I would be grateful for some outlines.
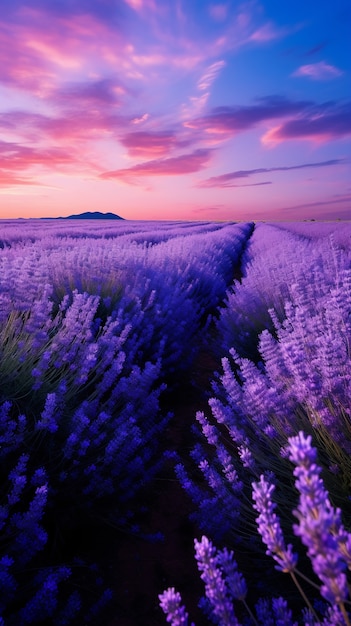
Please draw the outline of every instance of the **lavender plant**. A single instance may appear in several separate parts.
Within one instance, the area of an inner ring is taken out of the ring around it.
[[[320,587],[299,568],[299,557],[290,544],[286,545],[279,517],[275,511],[277,505],[271,499],[276,486],[262,475],[259,481],[252,483],[253,509],[258,512],[257,529],[267,549],[266,553],[274,559],[278,570],[291,576],[301,596],[301,602],[294,601],[294,615],[285,598],[260,598],[251,609],[248,598],[249,589],[246,582],[239,570],[233,552],[226,549],[217,550],[207,537],[203,536],[200,542],[195,539],[195,554],[201,578],[205,584],[205,596],[200,603],[210,622],[223,626],[235,626],[240,624],[259,625],[313,626],[350,625],[351,621],[349,588],[346,573],[350,568],[351,533],[347,532],[341,520],[341,510],[333,507],[320,475],[321,469],[316,461],[317,451],[311,444],[311,437],[299,432],[297,436],[289,438],[286,450],[289,459],[294,465],[295,486],[299,496],[297,508],[293,512],[298,521],[293,527],[293,531],[306,547],[313,571],[322,583]],[[159,596],[161,607],[169,624],[187,626],[189,617],[178,592],[172,587]],[[318,601],[318,592],[324,601]],[[299,616],[296,609],[299,604]]]

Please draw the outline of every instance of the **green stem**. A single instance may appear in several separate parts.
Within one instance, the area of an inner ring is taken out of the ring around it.
[[[290,574],[294,583],[296,586],[307,606],[314,617],[315,617],[316,621],[319,621],[319,619],[311,604],[296,577],[295,573],[291,570]]]

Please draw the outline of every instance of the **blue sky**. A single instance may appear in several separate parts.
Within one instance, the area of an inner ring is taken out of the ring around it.
[[[291,3],[274,1],[224,2],[192,0],[4,0],[0,20],[0,217],[56,216],[91,210],[112,211],[130,219],[351,219],[351,48],[350,44],[351,6],[348,0]]]

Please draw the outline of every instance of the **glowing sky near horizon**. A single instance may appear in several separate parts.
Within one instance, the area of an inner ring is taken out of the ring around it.
[[[225,1],[197,0],[2,0],[0,22],[0,218],[64,216],[85,211],[111,211],[129,219],[248,220],[351,219],[351,48],[350,44],[351,6],[348,0],[297,0],[293,3],[274,0]]]

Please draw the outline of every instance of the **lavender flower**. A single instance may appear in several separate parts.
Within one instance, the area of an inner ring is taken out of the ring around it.
[[[225,548],[222,550],[218,551],[217,558],[219,566],[225,576],[226,583],[229,593],[233,599],[243,601],[245,600],[247,593],[247,585],[245,579],[239,570],[238,572],[238,566],[233,553]]]
[[[34,624],[51,617],[57,608],[59,587],[60,583],[69,578],[71,573],[69,569],[65,567],[61,567],[56,570],[49,572],[46,576],[36,594],[30,599],[26,605],[20,612],[21,624]]]
[[[344,529],[341,520],[341,510],[332,506],[320,475],[321,469],[316,463],[316,449],[311,446],[311,436],[305,436],[303,432],[299,432],[298,436],[289,438],[289,458],[297,466],[294,470],[295,483],[300,495],[298,507],[294,513],[299,523],[293,527],[295,534],[300,537],[307,549],[314,571],[322,582],[321,593],[332,605],[344,603],[348,596],[347,580],[345,574],[346,564],[338,543],[338,536]]]
[[[279,518],[274,511],[276,504],[272,502],[271,497],[275,489],[274,485],[268,483],[263,475],[260,475],[260,483],[252,482],[253,492],[253,498],[255,502],[253,506],[255,510],[259,512],[259,516],[256,519],[258,526],[258,531],[267,547],[266,554],[271,556],[278,564],[277,568],[283,572],[293,572],[297,563],[297,555],[293,552],[291,543],[286,547],[281,527]]]
[[[297,622],[292,622],[292,612],[288,607],[287,603],[285,599],[280,597],[281,598],[274,598],[272,601],[272,607],[276,622],[276,626],[298,626]]]
[[[205,584],[205,588],[206,596],[212,606],[213,612],[219,619],[222,626],[239,626],[239,623],[234,613],[232,602],[224,574],[221,568],[221,559],[225,561],[228,566],[227,554],[223,554],[218,557],[216,550],[207,537],[204,535],[199,543],[195,538],[195,556],[202,579]],[[243,587],[236,578],[233,590],[241,594]],[[233,575],[230,581],[234,584]]]
[[[180,593],[176,592],[174,588],[170,588],[159,595],[160,606],[166,615],[166,621],[172,625],[170,626],[188,626],[188,614],[185,609],[182,603],[182,599]]]
[[[57,401],[55,393],[49,393],[46,398],[44,410],[41,414],[41,419],[37,423],[37,429],[41,430],[44,429],[48,430],[48,432],[52,433],[56,432],[58,428],[56,412],[57,412]]]

